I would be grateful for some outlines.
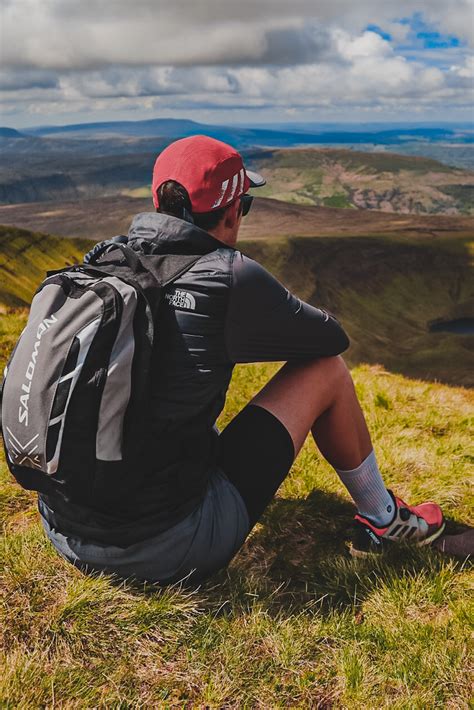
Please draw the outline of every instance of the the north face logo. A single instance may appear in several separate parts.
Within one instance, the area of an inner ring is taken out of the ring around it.
[[[177,289],[173,293],[165,294],[165,298],[169,303],[169,304],[179,308],[182,308],[192,310],[196,310],[196,301],[194,297],[191,293]]]

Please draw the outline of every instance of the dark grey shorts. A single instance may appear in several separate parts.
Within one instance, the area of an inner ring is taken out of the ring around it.
[[[122,578],[132,578],[167,584],[174,583],[186,578],[189,583],[197,583],[217,570],[227,565],[244,542],[250,529],[249,517],[242,497],[221,469],[217,468],[212,474],[203,501],[197,509],[182,521],[156,536],[125,548],[87,543],[75,538],[65,536],[51,527],[42,516],[42,522],[48,537],[58,552],[67,560],[85,571],[104,571],[117,574]]]
[[[250,530],[259,518],[290,470],[295,454],[292,439],[285,427],[273,414],[261,407],[249,404],[231,421],[219,436],[219,453],[216,466],[212,471],[203,501],[198,508],[182,521],[158,535],[126,548],[87,542],[64,534],[50,527],[43,515],[43,525],[50,540],[61,555],[83,570],[102,570],[115,573],[123,578],[143,579],[165,585],[187,578],[190,583],[196,583],[228,564],[245,540]],[[43,504],[40,499],[39,506],[41,513]]]

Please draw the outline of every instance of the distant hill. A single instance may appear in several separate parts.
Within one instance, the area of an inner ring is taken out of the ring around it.
[[[42,126],[25,130],[30,136],[43,137],[64,142],[74,140],[103,142],[124,138],[124,149],[128,150],[131,137],[140,142],[154,138],[161,138],[169,141],[195,134],[205,134],[230,143],[241,151],[251,147],[294,147],[306,145],[315,145],[354,148],[368,152],[390,150],[401,153],[431,157],[447,164],[470,169],[474,169],[474,134],[471,124],[420,125],[406,124],[334,124],[273,123],[254,126],[236,125],[224,126],[204,124],[188,120],[167,118],[141,121],[116,121],[75,124],[63,126]],[[50,150],[47,141],[42,147],[40,142],[31,147],[35,150]]]
[[[375,210],[390,212],[420,214],[474,214],[474,172],[451,168],[430,158],[400,155],[393,153],[369,153],[337,149],[306,149],[276,150],[256,153],[255,161],[267,179],[267,184],[259,193],[281,200],[302,204]]]
[[[173,140],[199,134],[204,134],[229,143],[240,149],[255,146],[289,146],[305,144],[319,144],[336,139],[345,142],[352,142],[352,138],[343,132],[327,135],[317,131],[303,134],[292,130],[261,128],[252,128],[203,124],[191,120],[173,119],[153,119],[142,121],[117,121],[76,124],[61,126],[46,126],[28,129],[25,133],[35,137],[62,139],[105,139],[122,137],[133,138],[148,138],[152,137]]]
[[[190,135],[198,131],[201,125],[191,120],[173,119],[154,119],[142,121],[116,121],[73,124],[58,126],[43,126],[26,130],[25,133],[35,136],[58,136],[75,134],[79,136],[113,135],[130,136],[148,136],[171,137]],[[216,126],[215,130],[223,130]]]
[[[242,150],[246,163],[265,173],[268,184],[258,194],[296,203],[331,207],[354,208],[418,214],[469,214],[474,211],[474,172],[449,167],[432,159],[385,152],[381,153],[336,149],[306,147],[287,149],[265,149],[247,148]],[[0,204],[15,204],[45,201],[54,202],[113,196],[121,193],[142,196],[149,194],[149,186],[155,157],[170,141],[164,138],[142,139],[131,137],[126,140],[109,138],[102,142],[96,139],[79,140],[32,137],[6,140],[3,152],[4,159],[0,169]],[[44,151],[35,152],[34,146],[38,143],[45,143]]]
[[[143,153],[103,155],[85,155],[74,152],[52,153],[46,157],[42,155],[32,155],[27,152],[23,155],[14,154],[0,167],[0,203],[9,204],[64,200],[113,195],[128,189],[141,186],[149,181],[152,171],[155,153]],[[163,148],[163,143],[156,141],[157,152]]]
[[[231,140],[250,145],[282,145],[340,143],[352,144],[373,142],[388,144],[396,144],[403,141],[422,140],[438,141],[451,139],[463,143],[473,143],[474,139],[471,131],[449,126],[439,127],[428,126],[385,128],[360,127],[355,131],[349,124],[345,128],[340,125],[332,129],[328,126],[308,125],[298,129],[294,123],[287,127],[283,124],[274,127],[270,124],[263,127],[225,126],[200,123],[190,120],[163,118],[149,120],[96,122],[55,126],[44,126],[27,129],[23,132],[37,136],[50,136],[75,135],[79,136],[116,135],[142,137],[156,136],[160,137],[177,138],[202,133],[223,140]]]
[[[24,137],[24,134],[21,133],[14,129],[7,127],[0,127],[0,137],[3,138],[7,138],[12,139]]]

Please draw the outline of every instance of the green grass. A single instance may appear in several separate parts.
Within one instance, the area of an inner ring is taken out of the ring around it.
[[[335,194],[328,197],[323,198],[322,202],[325,207],[340,208],[352,208],[353,206],[348,199],[347,195],[343,194]]]
[[[104,575],[86,577],[59,557],[42,532],[34,496],[15,483],[0,455],[0,666],[0,708],[72,707],[163,708],[225,707],[377,708],[468,708],[471,687],[468,662],[472,651],[472,570],[467,563],[450,561],[433,550],[400,551],[377,561],[354,561],[346,548],[354,509],[342,486],[309,437],[283,486],[231,566],[197,589],[138,587]],[[470,245],[460,240],[437,244],[437,250],[401,240],[303,239],[243,245],[245,251],[264,263],[301,296],[334,310],[350,332],[353,344],[348,356],[359,397],[369,425],[380,468],[388,484],[411,503],[434,498],[443,506],[450,532],[472,523],[473,495],[470,482],[473,460],[474,391],[396,374],[429,364],[434,374],[449,370],[455,380],[467,373],[468,340],[447,335],[429,342],[423,324],[443,307],[452,314],[470,306],[472,297],[466,256]],[[79,257],[86,244],[15,230],[1,232],[0,361],[1,369],[27,319],[27,305],[46,268],[57,268]],[[219,425],[223,428],[278,369],[278,364],[237,366]],[[371,355],[373,364],[358,364]]]
[[[269,151],[269,161],[278,167],[303,169],[318,166],[324,166],[330,161],[337,162],[351,169],[358,171],[394,172],[405,171],[425,173],[431,171],[447,173],[454,171],[450,167],[433,159],[419,156],[410,156],[389,152],[363,152],[355,150],[336,148],[306,148],[297,149],[282,149]],[[265,157],[260,159],[259,164],[265,163]]]
[[[14,306],[29,305],[34,292],[45,276],[47,271],[59,268],[82,260],[83,253],[94,243],[83,239],[66,239],[9,226],[0,226],[0,306]]]
[[[60,558],[47,541],[39,523],[34,496],[14,483],[2,458],[0,465],[0,482],[3,534],[0,549],[1,708],[68,707],[174,707],[467,708],[470,690],[468,671],[472,612],[472,573],[465,564],[452,562],[433,551],[407,552],[375,561],[352,561],[346,547],[353,507],[337,478],[309,438],[272,505],[230,566],[197,590],[139,588],[103,575],[88,578]],[[414,502],[433,497],[443,505],[451,530],[468,521],[474,499],[468,481],[473,459],[469,435],[473,424],[474,396],[469,390],[408,379],[385,371],[382,367],[363,365],[352,370],[358,393],[367,417],[382,473],[399,494]],[[278,364],[237,366],[220,424],[222,428],[278,368]],[[10,346],[24,322],[25,310],[0,316],[2,338]]]

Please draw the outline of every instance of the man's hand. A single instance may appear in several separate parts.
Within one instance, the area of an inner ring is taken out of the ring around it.
[[[128,237],[124,235],[119,235],[107,240],[104,240],[98,243],[88,252],[84,255],[83,259],[83,263],[87,264],[90,263],[92,257],[106,245],[112,245],[115,243],[121,243],[126,244],[128,241]],[[103,253],[107,252],[106,248]]]

